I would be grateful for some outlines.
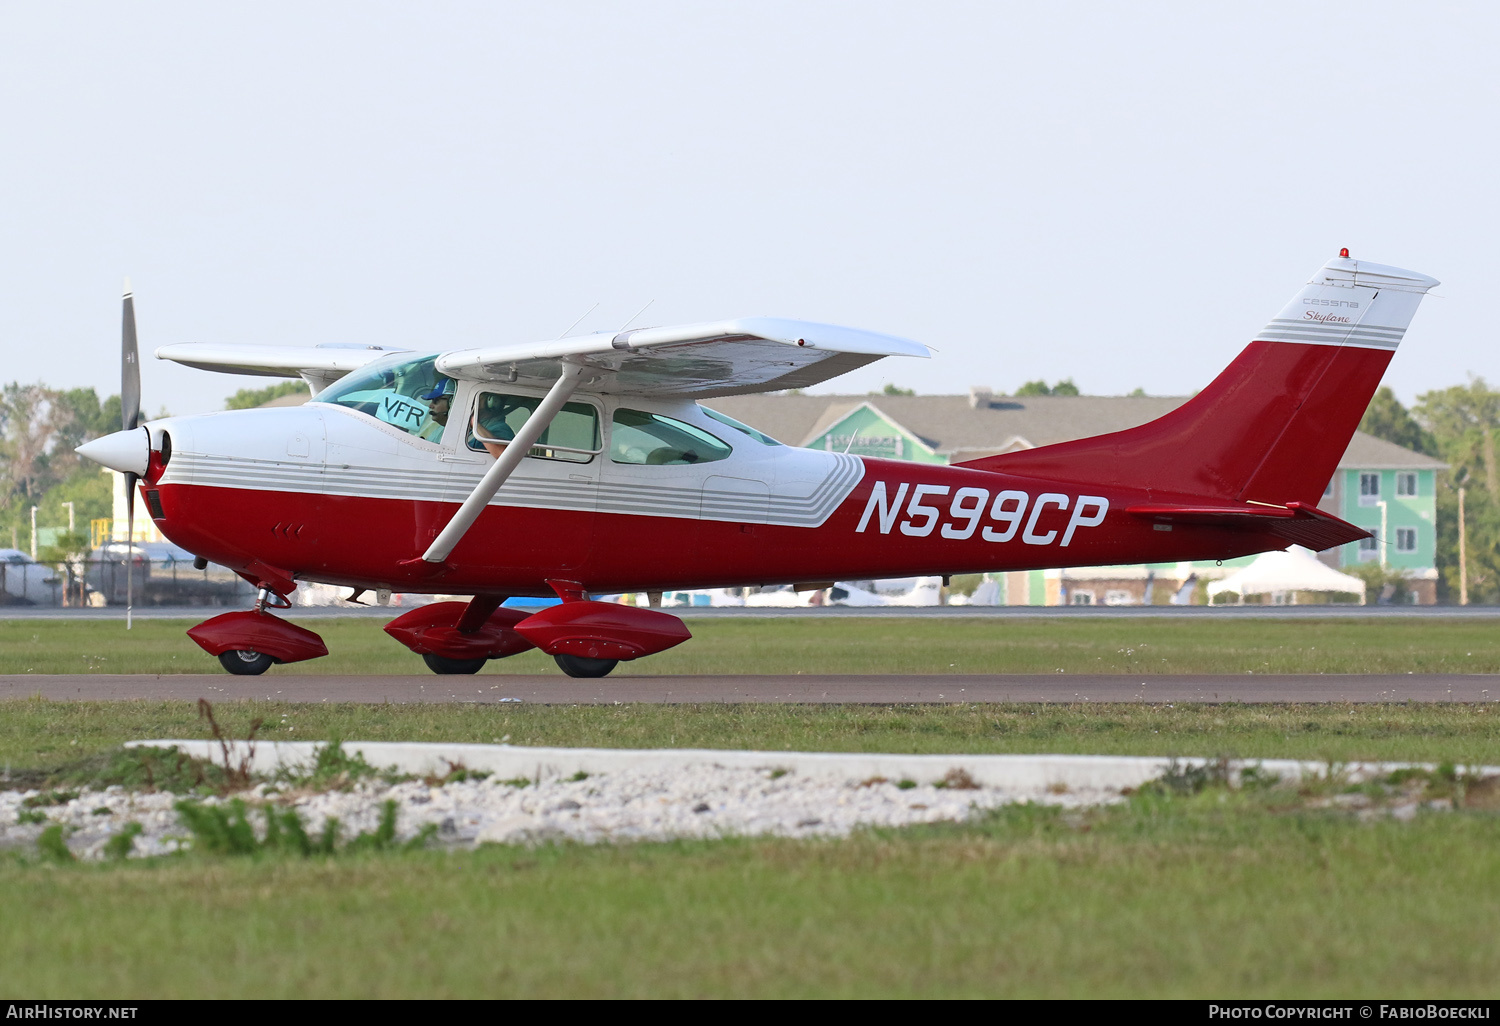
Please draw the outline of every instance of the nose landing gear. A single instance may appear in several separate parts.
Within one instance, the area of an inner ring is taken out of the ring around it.
[[[328,655],[328,649],[319,635],[264,611],[237,611],[220,615],[193,627],[186,633],[204,650],[218,658],[225,670],[236,675],[260,675],[274,664],[295,662]]]
[[[249,649],[231,649],[218,654],[218,659],[225,670],[234,675],[260,675],[270,668],[276,661],[272,656]]]

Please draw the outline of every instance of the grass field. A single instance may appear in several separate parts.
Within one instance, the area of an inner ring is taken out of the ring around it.
[[[863,834],[844,841],[739,840],[588,848],[571,846],[301,859],[169,859],[146,865],[45,866],[15,857],[0,862],[0,995],[36,997],[503,997],[729,996],[1250,997],[1495,997],[1500,982],[1500,818],[1492,812],[1425,812],[1410,822],[1366,821],[1328,810],[1281,810],[1253,794],[1209,792],[1190,798],[1150,799],[1081,815],[1018,807],[970,825]]]
[[[1078,814],[1015,807],[970,824],[861,834],[841,842],[755,839],[591,847],[555,846],[293,858],[181,857],[121,865],[49,865],[35,851],[0,854],[0,997],[977,996],[1012,997],[1495,997],[1500,983],[1500,811],[1479,807],[1393,819],[1311,806],[1286,793],[1209,790],[1195,796],[1137,796],[1125,805]],[[1349,705],[553,706],[363,705],[221,702],[217,719],[237,737],[260,717],[262,738],[470,741],[539,745],[722,747],[908,752],[1061,752],[1500,763],[1500,726],[1494,705]],[[1500,672],[1492,628],[1469,621],[797,621],[697,621],[695,641],[641,665],[653,673],[774,672]],[[192,702],[68,702],[0,700],[0,761],[13,782],[84,781],[127,738],[208,736]],[[216,665],[180,634],[186,622],[141,621],[126,643],[119,623],[0,622],[0,668],[7,672],[211,672]],[[336,654],[292,672],[422,672],[421,665],[367,620],[315,621]],[[495,671],[554,672],[551,661],[529,655],[492,665]]]
[[[768,673],[1024,673],[1087,672],[1145,674],[1210,673],[1500,673],[1500,632],[1491,622],[1459,619],[1300,620],[1148,618],[1090,619],[871,619],[766,618],[691,620],[694,639],[678,647],[621,668],[616,673],[677,674]],[[117,620],[0,620],[0,674],[223,672],[183,632],[196,621],[138,619],[129,634]],[[303,621],[327,640],[329,657],[273,668],[270,673],[426,674],[422,661],[383,633],[378,619],[352,618]],[[485,673],[559,673],[552,659],[535,651],[488,663]]]

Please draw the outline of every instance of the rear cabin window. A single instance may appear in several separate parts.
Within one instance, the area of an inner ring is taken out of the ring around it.
[[[626,409],[616,409],[612,421],[610,457],[614,463],[644,465],[688,465],[723,460],[732,454],[731,447],[710,433],[686,423],[646,412]]]
[[[367,414],[417,437],[432,441],[439,440],[446,424],[453,388],[453,381],[435,370],[436,354],[413,359],[409,353],[383,359],[344,377],[315,396],[313,401],[340,405]]]
[[[530,457],[588,464],[600,450],[598,414],[594,407],[585,403],[567,403],[557,414],[529,453]],[[499,393],[481,393],[468,427],[467,442],[469,449],[488,451],[497,458],[540,404],[541,398]]]

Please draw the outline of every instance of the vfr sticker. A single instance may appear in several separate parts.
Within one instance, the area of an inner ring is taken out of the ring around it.
[[[987,542],[1006,543],[1018,536],[1024,544],[1069,546],[1077,529],[1100,526],[1109,510],[1109,502],[1105,497],[1045,492],[1032,499],[1028,492],[1008,489],[992,494],[987,488],[959,487],[949,498],[950,486],[901,483],[890,496],[884,481],[876,481],[855,533],[864,533],[873,521],[881,534],[890,534],[899,522],[899,533],[913,537],[928,537],[936,531],[941,538],[966,541],[977,533]],[[1038,531],[1039,520],[1047,508],[1070,513],[1066,528],[1060,533],[1056,530]]]

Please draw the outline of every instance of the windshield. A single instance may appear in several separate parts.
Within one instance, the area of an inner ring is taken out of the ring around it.
[[[416,436],[437,441],[446,423],[453,392],[452,380],[434,370],[437,353],[416,358],[404,353],[377,361],[348,375],[315,396],[313,401],[340,405],[367,414]]]
[[[778,446],[783,445],[779,441],[767,435],[712,408],[700,406],[704,414],[717,421],[742,432],[765,445],[772,446]]]

